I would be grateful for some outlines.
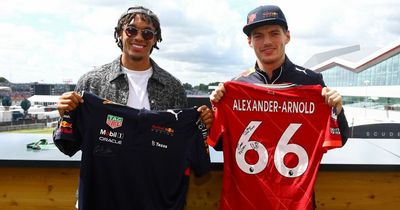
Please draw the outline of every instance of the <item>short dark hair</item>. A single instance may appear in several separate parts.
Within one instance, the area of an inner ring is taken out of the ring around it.
[[[157,42],[162,42],[161,31],[160,23],[159,19],[156,14],[155,14],[150,10],[144,7],[140,6],[134,6],[136,7],[131,7],[123,14],[121,16],[118,21],[116,28],[115,26],[114,37],[118,47],[122,50],[123,48],[122,44],[122,40],[118,37],[121,37],[119,36],[122,31],[124,26],[130,23],[136,16],[137,15],[139,15],[141,19],[146,21],[147,22],[152,23],[156,30],[156,43],[153,45],[152,52],[153,48],[159,49],[157,45]]]

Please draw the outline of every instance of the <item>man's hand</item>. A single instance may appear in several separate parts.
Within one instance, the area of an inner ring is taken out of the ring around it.
[[[57,107],[60,117],[63,117],[65,112],[66,111],[70,111],[75,110],[79,103],[83,103],[84,102],[82,98],[77,92],[71,91],[72,92],[67,92],[63,93],[59,99],[58,104],[57,102]]]
[[[325,99],[326,104],[327,104],[332,107],[335,107],[336,109],[336,113],[339,114],[341,113],[342,109],[342,96],[335,90],[329,89],[328,87],[324,87],[322,90],[322,94],[321,94]]]
[[[214,90],[212,92],[210,96],[209,97],[211,102],[219,102],[222,98],[225,92],[224,84],[223,83],[219,83],[218,87]]]
[[[201,121],[205,124],[207,129],[209,129],[211,127],[213,120],[214,116],[213,115],[212,110],[205,105],[203,105],[199,107],[198,106],[197,111],[200,112],[200,117]]]

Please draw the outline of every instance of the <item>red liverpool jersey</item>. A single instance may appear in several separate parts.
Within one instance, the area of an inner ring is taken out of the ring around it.
[[[221,101],[214,104],[215,118],[208,140],[209,145],[214,146],[222,139],[223,143],[224,162],[223,185],[221,199],[221,209],[235,209],[239,210],[260,209],[280,209],[298,210],[311,209],[313,189],[317,173],[323,154],[329,149],[342,146],[340,133],[336,121],[336,116],[325,102],[321,94],[322,87],[318,85],[298,86],[284,86],[280,85],[270,86],[236,82],[225,82],[226,92]]]

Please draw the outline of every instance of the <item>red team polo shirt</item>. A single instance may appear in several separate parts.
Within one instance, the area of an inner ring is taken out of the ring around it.
[[[314,185],[319,165],[323,155],[328,149],[342,147],[340,132],[336,121],[336,117],[321,95],[322,87],[318,85],[296,86],[286,86],[278,85],[270,86],[236,82],[225,82],[226,92],[220,102],[214,104],[215,118],[208,141],[211,146],[215,146],[219,140],[223,138],[224,170],[221,200],[221,209],[235,209],[239,210],[260,209],[280,209],[298,210],[311,209],[313,201],[312,197]]]

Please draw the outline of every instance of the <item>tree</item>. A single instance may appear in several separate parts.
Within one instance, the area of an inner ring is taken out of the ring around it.
[[[6,107],[8,107],[12,105],[12,101],[10,97],[9,96],[5,96],[2,100],[2,105]]]
[[[208,85],[201,83],[198,85],[192,87],[191,85],[186,83],[182,85],[184,85],[185,86],[186,84],[192,88],[190,90],[194,90],[196,93],[196,91],[200,93],[198,94],[209,94],[211,90],[208,88],[211,86],[219,86],[217,85],[221,82],[211,82],[213,83],[209,83]],[[185,88],[185,90],[188,90],[186,87]]]
[[[31,103],[29,100],[25,99],[21,102],[21,107],[24,111],[24,116],[25,118],[28,112],[29,107],[30,109]]]
[[[211,82],[213,83],[209,83],[208,86],[219,86],[217,85],[221,82]]]
[[[192,85],[188,83],[184,83],[183,86],[185,90],[192,90],[193,89]]]
[[[9,81],[3,77],[0,77],[0,83],[9,83]]]
[[[198,84],[200,85],[194,87],[194,89],[199,90],[197,91],[208,92],[208,85],[206,85],[202,83]]]
[[[12,101],[10,97],[8,96],[4,96],[6,97],[3,97],[2,101],[2,105],[4,106],[6,111],[10,110],[9,109],[9,105],[10,106],[12,105]]]

